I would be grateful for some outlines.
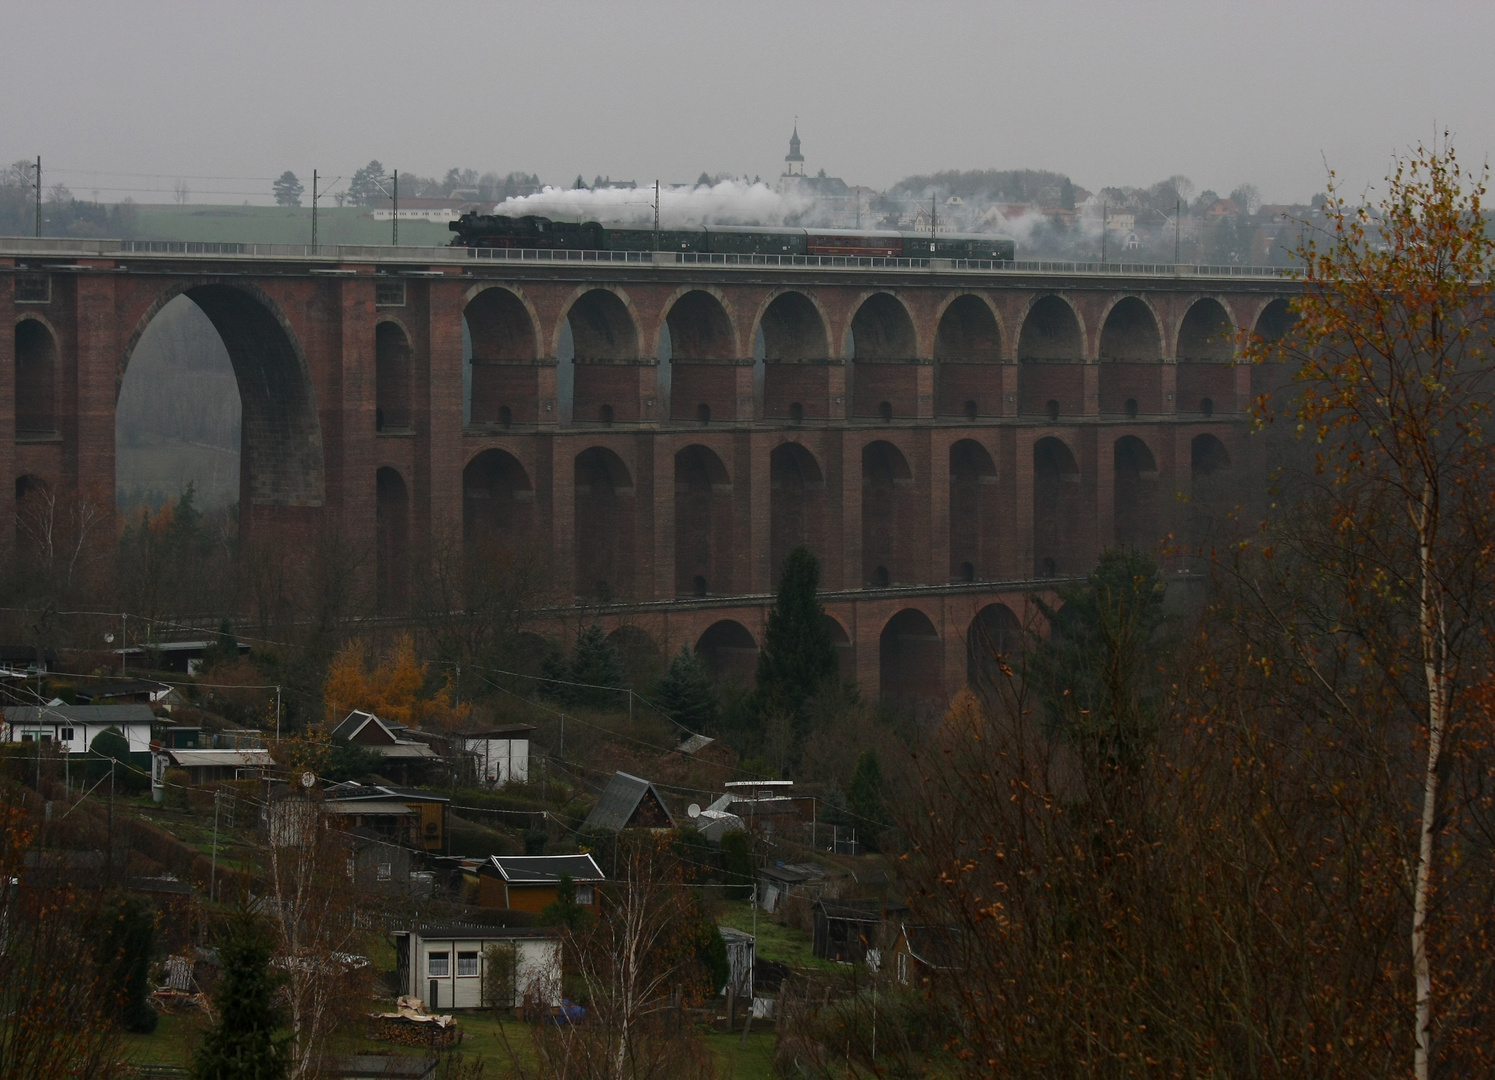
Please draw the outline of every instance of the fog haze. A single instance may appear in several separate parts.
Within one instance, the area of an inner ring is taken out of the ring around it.
[[[551,184],[602,174],[616,179],[690,181],[703,171],[774,177],[797,115],[808,167],[881,188],[908,174],[955,168],[1041,168],[1063,171],[1085,186],[1146,184],[1178,172],[1222,192],[1249,180],[1272,202],[1304,199],[1322,187],[1326,159],[1355,189],[1381,176],[1390,155],[1448,126],[1467,160],[1478,163],[1495,143],[1495,87],[1484,74],[1495,29],[1495,5],[1464,3],[1044,3],[439,4],[45,4],[7,3],[0,52],[8,76],[6,119],[0,145],[6,161],[41,154],[50,180],[61,179],[79,196],[166,202],[174,177],[188,177],[194,201],[267,201],[268,179],[284,169],[344,176],[373,157],[403,171],[438,176],[450,167],[532,171]]]

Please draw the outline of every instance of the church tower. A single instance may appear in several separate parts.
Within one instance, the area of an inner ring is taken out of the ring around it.
[[[800,151],[801,143],[797,133],[797,121],[790,141],[790,152],[784,157],[785,165],[784,176],[804,176],[804,158]]]

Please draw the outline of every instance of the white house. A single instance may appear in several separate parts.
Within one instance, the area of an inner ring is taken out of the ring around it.
[[[478,783],[486,786],[501,787],[510,782],[523,783],[528,781],[529,737],[535,729],[528,725],[513,725],[463,735],[464,749],[475,758]]]
[[[57,705],[4,707],[4,726],[0,730],[0,742],[28,742],[49,739],[54,746],[68,753],[86,753],[96,735],[111,727],[116,728],[127,740],[131,754],[150,753],[152,726],[167,723],[155,717],[149,706],[142,704],[75,706]]]
[[[558,931],[550,928],[524,928],[450,925],[395,932],[396,970],[401,994],[418,997],[429,1010],[476,1008],[492,1005],[514,1007],[522,1005],[527,996],[546,1007],[561,1004],[561,941]]]

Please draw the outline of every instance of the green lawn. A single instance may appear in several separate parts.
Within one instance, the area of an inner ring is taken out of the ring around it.
[[[208,1020],[201,1014],[194,1011],[177,1014],[167,1014],[160,1017],[156,1031],[149,1035],[124,1034],[122,1038],[122,1046],[126,1059],[133,1063],[142,1064],[187,1066]]]
[[[299,208],[257,206],[161,205],[137,206],[135,234],[138,239],[283,244],[310,244],[311,213],[309,204]],[[375,221],[367,209],[321,204],[318,209],[318,240],[320,244],[389,244],[392,236],[391,221]],[[400,221],[399,238],[402,246],[431,246],[448,244],[453,235],[444,223]]]
[[[760,909],[757,914],[756,933],[757,957],[786,964],[793,968],[827,970],[839,970],[843,965],[813,957],[811,935],[775,922]],[[754,930],[752,906],[749,901],[726,902],[717,920],[719,924],[750,933]]]

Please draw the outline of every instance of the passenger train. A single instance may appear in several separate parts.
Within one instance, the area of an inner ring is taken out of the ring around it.
[[[533,215],[515,217],[467,213],[448,225],[456,235],[450,245],[477,248],[503,248],[632,251],[664,251],[756,255],[966,259],[1011,262],[1017,257],[1015,241],[982,234],[920,234],[903,232],[730,226],[702,226],[656,230],[636,227],[557,221]]]

